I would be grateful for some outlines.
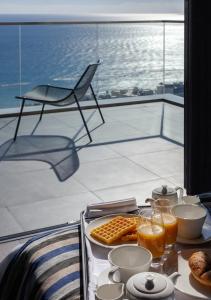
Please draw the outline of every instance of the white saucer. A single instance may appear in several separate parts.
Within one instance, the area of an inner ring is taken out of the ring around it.
[[[206,223],[203,225],[202,234],[199,238],[195,239],[186,239],[178,236],[177,238],[177,242],[183,244],[197,245],[206,243],[211,241],[211,225],[207,223]]]

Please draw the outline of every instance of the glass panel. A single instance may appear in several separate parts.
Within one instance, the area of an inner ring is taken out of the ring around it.
[[[96,25],[84,25],[53,25],[31,26],[22,26],[22,81],[28,83],[22,87],[22,92],[29,90],[34,86],[41,84],[50,84],[69,88],[73,87],[85,69],[88,64],[97,61],[97,50]]]
[[[162,125],[163,129],[163,133],[162,131],[163,136],[175,142],[177,142],[183,145],[184,143],[184,108],[173,105],[170,105],[165,103],[164,105],[163,103],[163,119],[162,117],[163,123]]]
[[[165,93],[175,94],[179,96],[184,97],[184,24],[171,24],[167,23],[165,26]]]
[[[20,82],[19,55],[19,26],[0,26],[0,67],[1,65],[0,72],[0,108],[14,107],[19,105],[19,101],[14,99],[14,96],[19,94],[20,86]]]
[[[165,54],[165,92],[183,96],[184,80],[184,24],[165,24],[165,53],[163,53],[163,24],[101,24],[85,25],[81,24],[75,25],[40,25],[22,26],[20,30],[18,26],[1,26],[1,64],[0,83],[1,107],[14,107],[19,105],[19,101],[15,100],[14,96],[29,90],[34,86],[40,84],[49,84],[72,87],[88,64],[101,58],[103,63],[93,82],[95,88],[98,92],[99,99],[144,95],[159,94],[163,92],[163,54]],[[85,99],[90,99],[89,94]],[[19,44],[21,48],[19,54]]]
[[[1,26],[0,31],[0,43],[1,51],[0,62],[1,66],[0,77],[0,108],[14,107],[19,106],[20,102],[14,96],[22,94],[39,84],[50,84],[68,87],[72,87],[85,69],[88,64],[97,60],[97,36],[96,25],[82,25],[49,25]],[[32,105],[32,102],[26,104]]]
[[[162,24],[146,24],[113,24],[99,25],[99,47],[99,56],[103,59],[103,63],[99,77],[99,98],[106,98],[121,97],[143,95],[149,95],[155,93],[159,84],[163,78],[163,29]]]
[[[105,119],[104,125],[96,108],[82,110],[93,140],[91,146],[80,115],[78,111],[68,111],[57,113],[46,114],[40,123],[38,115],[26,115],[22,118],[16,142],[12,142],[17,122],[17,117],[0,118],[1,201],[0,216],[0,236],[68,222],[78,219],[80,212],[89,203],[96,201],[106,201],[135,196],[140,204],[148,196],[142,193],[148,189],[153,180],[167,178],[176,185],[182,184],[183,164],[183,148],[173,142],[183,143],[183,108],[173,105],[165,104],[161,102],[143,104],[103,107],[102,112]],[[0,107],[18,107],[19,103],[13,96],[24,93],[39,84],[50,84],[69,88],[74,85],[88,64],[100,58],[103,62],[94,78],[93,85],[102,103],[107,99],[118,102],[118,98],[124,98],[128,102],[135,99],[131,96],[153,95],[163,93],[164,82],[171,84],[178,81],[183,81],[183,40],[180,36],[183,26],[166,24],[166,41],[162,23],[145,23],[111,24],[40,25],[4,26],[0,28],[1,45],[0,65]],[[88,95],[85,100],[93,99]],[[166,45],[166,51],[164,52],[164,40]],[[166,73],[163,72],[166,62]],[[166,59],[162,60],[166,52]]]

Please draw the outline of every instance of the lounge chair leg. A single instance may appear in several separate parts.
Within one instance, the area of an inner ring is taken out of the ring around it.
[[[75,94],[74,93],[74,97],[80,113],[82,119],[88,135],[90,140],[91,143],[92,141],[92,139],[87,125],[83,114],[77,98]]]
[[[42,109],[40,114],[39,123],[41,121],[44,110],[45,104],[43,104]]]
[[[17,124],[14,137],[13,140],[15,141],[17,136],[20,123],[21,119],[24,106],[25,102],[25,100],[22,100],[21,110],[20,111]]]
[[[93,89],[91,84],[90,83],[90,88],[92,92],[92,94],[96,103],[98,110],[100,114],[101,118],[104,124],[105,122],[104,117],[103,116],[99,105],[96,97]]]

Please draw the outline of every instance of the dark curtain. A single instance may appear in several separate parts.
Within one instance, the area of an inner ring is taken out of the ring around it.
[[[197,194],[211,192],[211,0],[185,0],[185,150],[185,185],[188,194]]]

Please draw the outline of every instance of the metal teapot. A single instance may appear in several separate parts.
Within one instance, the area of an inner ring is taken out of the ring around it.
[[[143,272],[137,274],[133,276],[127,281],[126,288],[126,294],[130,300],[146,300],[150,299],[159,300],[173,300],[174,298],[174,284],[172,280],[177,276],[179,275],[178,271],[167,277],[158,273],[150,272]]]
[[[157,199],[163,199],[161,198],[169,199],[172,204],[177,204],[178,202],[179,200],[180,202],[183,196],[183,192],[184,192],[182,187],[177,187],[173,188],[169,187],[166,185],[162,185],[161,187],[157,188],[152,191],[152,198],[156,200]],[[179,191],[179,195],[178,197],[177,191]]]

